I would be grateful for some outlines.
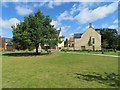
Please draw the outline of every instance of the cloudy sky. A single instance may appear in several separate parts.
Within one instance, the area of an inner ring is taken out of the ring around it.
[[[49,15],[52,19],[52,23],[50,23],[56,26],[54,27],[58,29],[61,28],[62,30],[63,35],[67,38],[71,37],[73,34],[74,33],[83,33],[86,29],[88,27],[89,23],[92,23],[94,28],[113,28],[117,29],[118,27],[118,3],[116,2],[63,2],[61,1],[57,2],[51,1],[53,2],[2,2],[2,14],[0,17],[0,31],[2,31],[0,34],[3,37],[7,37],[11,38],[13,36],[12,33],[11,25],[13,25],[16,23],[18,23],[24,20],[24,17],[32,13],[32,14],[38,10],[39,7],[44,14],[45,15]]]

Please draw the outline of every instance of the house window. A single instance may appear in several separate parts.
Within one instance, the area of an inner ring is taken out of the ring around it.
[[[85,46],[81,46],[81,49],[84,50],[85,50]]]
[[[72,47],[74,47],[74,44],[72,44]]]
[[[95,38],[92,38],[92,43],[95,44]]]

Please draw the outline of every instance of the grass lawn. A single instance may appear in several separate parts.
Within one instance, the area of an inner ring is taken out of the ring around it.
[[[120,56],[120,52],[104,52],[104,54],[101,53],[103,52],[95,52],[93,51],[88,53],[88,51],[66,51],[69,52],[75,52],[79,53],[92,54],[98,54],[107,55]],[[63,52],[64,52],[64,51],[63,50]]]
[[[118,56],[119,55],[117,51],[116,53],[114,52],[104,52],[105,55],[114,55]],[[90,52],[93,54],[101,54],[101,52]]]
[[[61,53],[57,52],[50,55],[34,56],[3,56],[2,59],[3,70],[2,74],[3,74],[2,78],[3,84],[3,88],[100,88],[115,87],[117,79],[111,79],[107,77],[109,76],[113,76],[115,77],[118,72],[118,58],[114,57],[109,57],[97,56],[77,54],[65,53]]]

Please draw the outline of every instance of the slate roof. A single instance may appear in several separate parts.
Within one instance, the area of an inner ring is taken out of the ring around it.
[[[11,40],[13,39],[9,38],[2,38],[3,42],[6,42],[7,43],[7,47],[8,46],[14,45],[13,44]]]
[[[83,33],[76,33],[75,35],[74,33],[74,38],[81,38],[81,37]]]
[[[11,42],[11,38],[3,38],[1,39],[5,42]]]

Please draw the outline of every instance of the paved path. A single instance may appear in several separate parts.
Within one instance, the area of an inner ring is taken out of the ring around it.
[[[120,57],[120,56],[114,55],[109,55],[101,54],[97,54],[85,53],[73,52],[60,52],[62,53],[66,53],[79,54],[88,55],[101,56],[114,57],[118,57],[116,58]]]

